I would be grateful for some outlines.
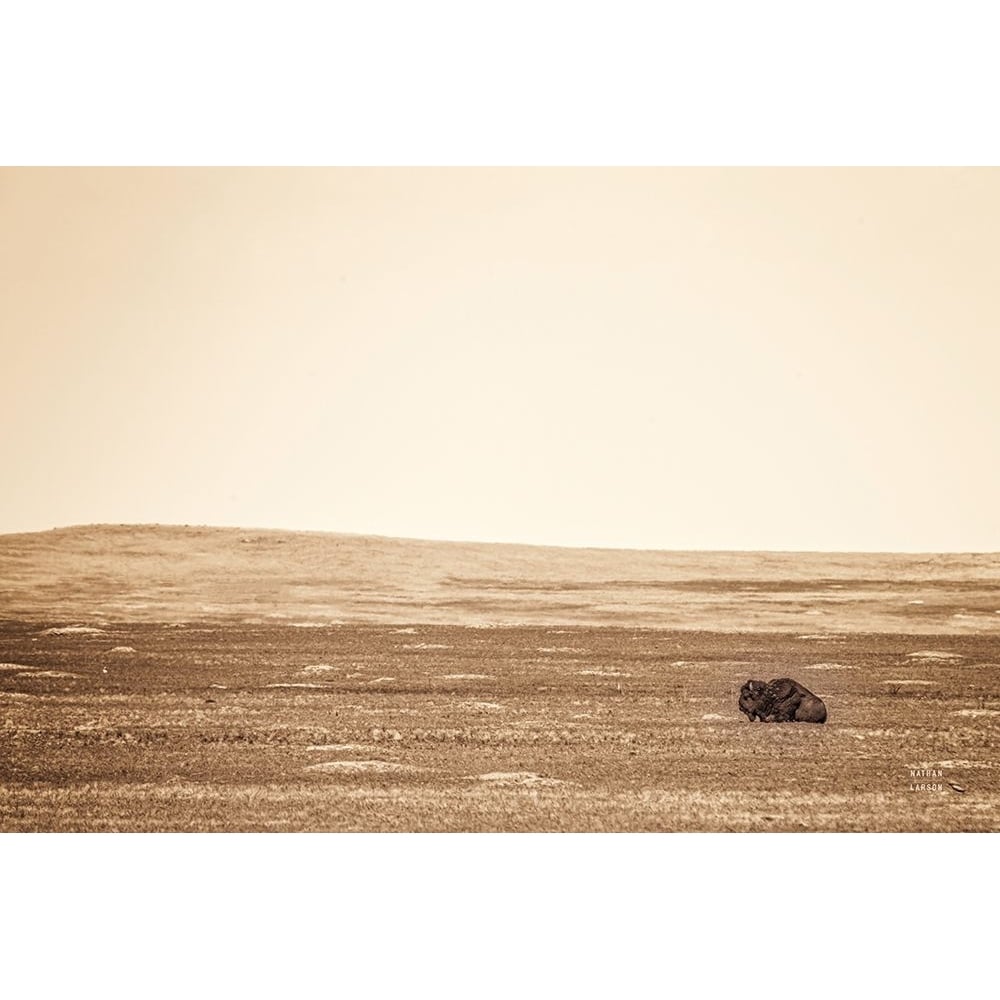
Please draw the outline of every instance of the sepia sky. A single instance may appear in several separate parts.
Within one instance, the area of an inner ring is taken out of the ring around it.
[[[330,530],[430,538],[649,548],[949,551],[1000,551],[1000,171],[989,169],[7,169],[0,171],[1,532],[96,522],[159,522]]]

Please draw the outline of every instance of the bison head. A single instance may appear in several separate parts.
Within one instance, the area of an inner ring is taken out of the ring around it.
[[[763,718],[764,713],[760,711],[766,698],[767,683],[759,680],[748,680],[741,688],[739,700],[739,708],[752,722],[756,718]]]

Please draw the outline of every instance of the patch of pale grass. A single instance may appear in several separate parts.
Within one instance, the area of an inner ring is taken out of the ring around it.
[[[424,770],[411,765],[378,760],[351,760],[349,761],[333,761],[319,763],[307,766],[307,770],[334,772],[372,772],[379,773]]]
[[[54,627],[43,630],[39,635],[97,635],[106,634],[105,630],[90,626],[76,625],[70,626]]]
[[[845,726],[833,731],[856,738],[885,738],[890,737],[894,739],[910,736],[912,731],[907,728],[892,729],[886,728],[879,728],[863,729]],[[804,725],[792,727],[795,732],[814,734],[822,739],[822,730],[830,731],[831,726],[811,726]]]
[[[469,779],[501,785],[536,787],[549,787],[562,785],[566,783],[559,779],[543,776],[533,772],[523,771],[515,772],[493,772],[477,775]]]
[[[309,745],[306,750],[310,752],[370,752],[376,748],[369,744],[343,743],[337,744]]]
[[[961,759],[952,759],[929,762],[922,762],[915,767],[925,769],[963,768],[964,769],[1000,769],[1000,763],[992,761],[976,761]]]

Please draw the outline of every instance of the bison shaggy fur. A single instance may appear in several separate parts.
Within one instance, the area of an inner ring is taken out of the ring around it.
[[[787,677],[766,682],[759,680],[749,680],[742,687],[739,699],[739,710],[747,715],[750,721],[760,720],[764,722],[800,722],[823,723],[827,720],[827,710],[823,701],[796,681]]]

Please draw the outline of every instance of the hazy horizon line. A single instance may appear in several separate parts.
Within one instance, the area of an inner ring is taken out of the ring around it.
[[[0,538],[47,534],[53,532],[100,528],[130,528],[203,529],[225,531],[264,532],[279,534],[323,535],[453,545],[472,545],[590,551],[676,553],[680,554],[705,553],[783,554],[792,555],[873,555],[948,556],[1000,556],[1000,550],[963,550],[817,549],[792,548],[666,548],[592,544],[571,544],[407,536],[372,532],[225,524],[156,522],[87,522],[61,525],[26,531],[0,531]]]

